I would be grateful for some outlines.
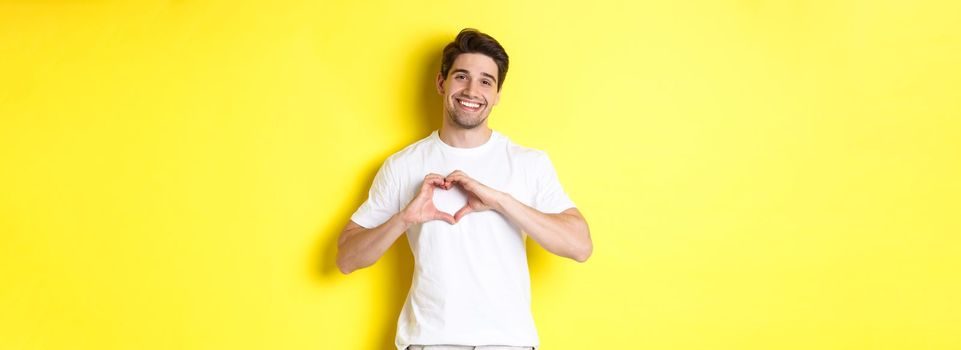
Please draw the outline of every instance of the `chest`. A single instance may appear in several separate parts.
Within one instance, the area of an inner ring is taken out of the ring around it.
[[[482,156],[462,157],[446,155],[442,153],[432,154],[413,164],[402,181],[403,192],[405,196],[401,199],[404,204],[408,203],[418,191],[425,176],[432,173],[446,176],[456,170],[460,170],[476,181],[495,190],[508,193],[516,199],[527,205],[532,205],[534,198],[534,180],[527,164],[506,152],[493,152]]]

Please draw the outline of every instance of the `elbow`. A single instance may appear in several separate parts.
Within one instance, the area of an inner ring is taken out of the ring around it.
[[[342,274],[347,275],[357,270],[365,268],[372,265],[376,261],[369,261],[361,260],[361,257],[351,256],[345,256],[338,253],[336,264],[338,269]]]
[[[338,269],[342,274],[347,275],[358,269],[354,264],[348,262],[348,260],[342,254],[338,253],[336,260],[336,265]]]
[[[580,263],[585,263],[592,254],[593,250],[593,245],[591,237],[589,228],[585,220],[580,220],[579,230],[581,233],[582,242],[577,246],[572,257],[570,258]]]
[[[580,263],[585,263],[592,254],[593,250],[592,243],[588,242],[588,243],[578,248],[577,251],[572,254],[571,258],[576,261]]]
[[[338,257],[336,263],[336,265],[338,269],[343,275],[348,275],[354,270],[348,266],[347,265],[340,257]]]

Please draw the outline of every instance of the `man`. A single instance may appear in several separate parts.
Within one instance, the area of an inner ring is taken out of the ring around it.
[[[586,221],[562,189],[550,160],[544,152],[519,146],[488,126],[487,118],[498,101],[508,67],[508,55],[494,38],[473,29],[465,29],[444,49],[441,69],[436,78],[437,92],[444,97],[442,129],[388,157],[376,175],[367,200],[352,216],[338,240],[337,266],[344,274],[374,264],[405,231],[415,259],[413,283],[399,318],[395,344],[399,350],[494,349],[535,349],[539,343],[530,308],[530,283],[525,247],[525,233],[551,253],[583,262],[592,254],[592,243]],[[455,201],[461,195],[461,205],[446,213],[437,208],[440,203]]]

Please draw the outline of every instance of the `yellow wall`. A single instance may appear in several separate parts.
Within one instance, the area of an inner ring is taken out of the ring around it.
[[[461,27],[472,26],[493,34],[507,47],[512,60],[501,103],[491,115],[492,126],[521,144],[549,151],[567,190],[589,219],[596,253],[585,265],[555,257],[531,245],[533,307],[544,349],[961,349],[961,101],[961,3],[954,1],[592,1],[577,3],[497,1],[493,2],[346,1],[260,2],[1,1],[0,12],[0,349],[389,349],[395,321],[410,282],[411,258],[404,239],[373,267],[343,277],[333,266],[337,233],[361,201],[381,160],[439,125],[440,102],[430,88],[440,49]]]

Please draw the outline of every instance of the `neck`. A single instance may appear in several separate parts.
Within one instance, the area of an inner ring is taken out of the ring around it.
[[[456,148],[473,148],[482,145],[488,141],[492,134],[492,130],[487,126],[486,122],[472,129],[465,129],[450,125],[445,120],[439,131],[439,137],[444,143]]]

